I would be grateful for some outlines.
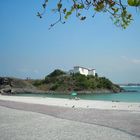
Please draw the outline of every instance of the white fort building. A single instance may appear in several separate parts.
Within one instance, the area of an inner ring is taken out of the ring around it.
[[[79,66],[74,66],[74,69],[70,70],[69,71],[70,74],[74,73],[78,73],[88,76],[86,75],[91,75],[95,76],[95,69],[91,69]]]

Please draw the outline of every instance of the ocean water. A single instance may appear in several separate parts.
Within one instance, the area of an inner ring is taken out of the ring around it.
[[[41,94],[40,93],[32,94],[34,93],[30,94],[26,94],[28,93],[22,94],[24,93],[20,94],[16,94],[16,96],[26,96],[41,97],[46,98],[44,97],[60,98],[68,98],[68,99],[77,97],[81,99],[88,100],[97,100],[110,101],[125,102],[140,102],[140,86],[123,86],[125,87],[121,87],[124,88],[126,91],[127,89],[127,92],[115,93],[107,93],[105,94],[101,93],[89,95],[79,95],[75,96],[69,95],[65,95],[60,93],[56,95],[57,94],[43,94],[45,93]]]

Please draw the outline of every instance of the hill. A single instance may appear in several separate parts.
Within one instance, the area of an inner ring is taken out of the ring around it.
[[[119,86],[114,84],[108,79],[104,77],[92,76],[93,75],[89,76],[82,75],[78,73],[74,74],[68,74],[64,72],[61,70],[54,70],[54,71],[41,80],[27,80],[15,78],[5,77],[0,77],[0,93],[3,94],[25,93],[62,93],[69,94],[74,91],[81,94],[98,93],[117,93],[122,91],[122,90]]]
[[[91,93],[109,92],[113,92],[118,93],[116,92],[121,92],[122,89],[117,85],[113,84],[110,80],[104,77],[92,76],[93,75],[89,76],[82,75],[78,73],[74,74],[68,74],[64,72],[61,70],[54,70],[54,71],[45,77],[45,79],[41,80],[37,80],[32,83],[34,86],[41,90],[49,92],[64,93],[69,93],[73,91],[75,91],[79,93]]]

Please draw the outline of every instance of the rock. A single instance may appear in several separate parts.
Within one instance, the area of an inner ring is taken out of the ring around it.
[[[11,93],[11,89],[3,89],[3,92],[6,93]]]
[[[11,93],[11,79],[6,77],[0,77],[0,93],[3,94],[7,94]]]
[[[39,93],[42,91],[37,90],[36,87],[35,87],[30,83],[26,80],[14,78],[4,77],[0,77],[0,93],[2,94],[6,94],[4,95],[8,94],[21,93]]]
[[[11,94],[12,93],[12,89],[10,85],[5,85],[2,89],[1,87],[0,93],[3,94]]]
[[[10,85],[11,83],[11,79],[6,77],[0,77],[0,85]]]
[[[0,92],[2,95],[5,95],[13,93],[11,91],[13,90],[9,89],[1,89]]]

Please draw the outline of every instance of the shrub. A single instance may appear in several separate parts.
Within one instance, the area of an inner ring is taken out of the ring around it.
[[[41,80],[36,80],[33,84],[34,86],[38,86],[42,84],[44,82]]]
[[[50,90],[54,90],[54,91],[60,86],[58,84],[54,84],[50,89]]]
[[[54,77],[66,74],[64,71],[57,69],[55,70],[46,77]]]

